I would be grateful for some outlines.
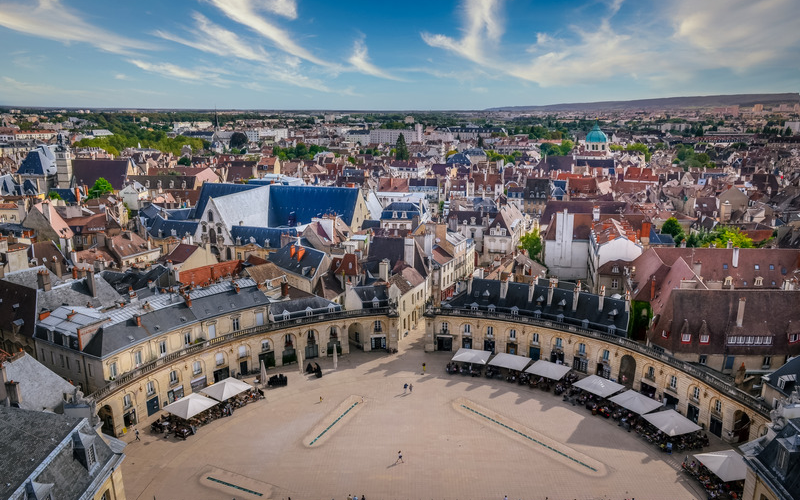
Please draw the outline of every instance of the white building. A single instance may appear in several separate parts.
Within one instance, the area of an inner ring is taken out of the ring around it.
[[[592,228],[590,237],[589,272],[590,290],[594,293],[599,293],[598,278],[598,269],[607,262],[621,260],[631,262],[641,255],[643,251],[643,246],[636,232],[628,221],[609,218],[595,223]]]
[[[416,124],[413,129],[374,129],[369,131],[369,144],[395,144],[401,134],[403,135],[406,143],[409,144],[413,142],[421,143],[423,140],[423,129],[421,124]]]

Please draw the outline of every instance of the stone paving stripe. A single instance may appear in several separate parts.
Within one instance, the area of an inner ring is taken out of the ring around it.
[[[263,494],[243,487],[230,483],[214,478],[210,476],[207,476],[207,479],[214,482],[242,491],[248,493],[259,496],[260,498]]]
[[[346,415],[359,403],[357,402],[352,405],[343,413],[337,418],[316,437],[308,445],[311,446],[318,440]]]

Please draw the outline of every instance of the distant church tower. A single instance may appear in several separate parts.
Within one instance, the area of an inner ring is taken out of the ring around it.
[[[67,137],[63,134],[59,134],[55,150],[57,174],[57,187],[60,189],[66,189],[71,188],[73,175],[72,158],[71,150],[69,146]]]

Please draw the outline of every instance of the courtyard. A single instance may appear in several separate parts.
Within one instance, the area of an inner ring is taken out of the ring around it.
[[[324,368],[322,379],[300,373],[297,364],[269,371],[288,375],[289,386],[264,390],[266,398],[236,411],[232,416],[211,422],[185,441],[150,433],[148,422],[139,423],[141,442],[128,433],[123,473],[128,500],[217,499],[346,499],[348,494],[373,499],[512,499],[705,499],[705,492],[680,470],[684,455],[666,455],[634,433],[625,432],[618,424],[563,401],[560,396],[500,380],[449,375],[443,369],[453,353],[423,353],[420,335],[411,333],[397,354],[355,352],[339,358],[335,371],[332,358],[314,359]],[[703,451],[731,448],[712,436],[711,446]],[[413,384],[413,392],[404,392],[405,383]],[[405,461],[396,464],[399,449]]]

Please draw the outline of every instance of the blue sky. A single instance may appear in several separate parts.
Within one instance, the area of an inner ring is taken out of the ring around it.
[[[49,106],[277,109],[479,109],[495,106],[541,104],[726,93],[797,92],[800,87],[800,0],[638,0],[566,1],[484,0],[391,2],[295,0],[142,0],[136,1],[0,0],[0,104]]]

